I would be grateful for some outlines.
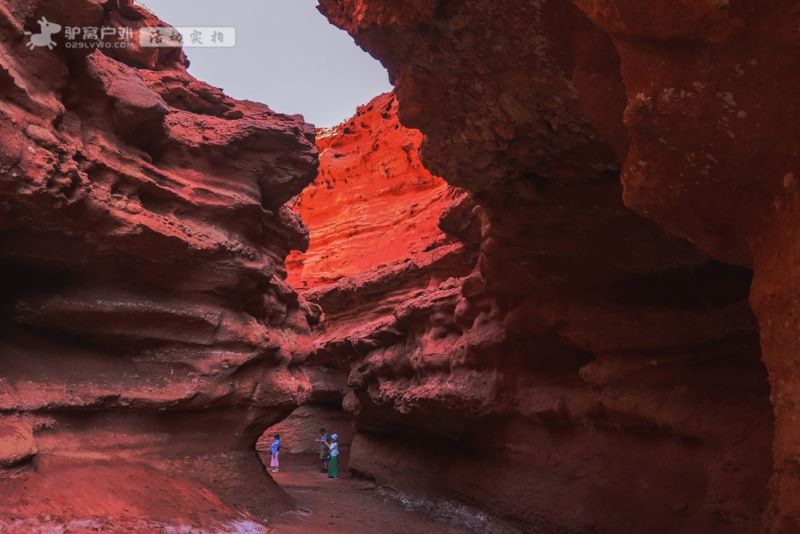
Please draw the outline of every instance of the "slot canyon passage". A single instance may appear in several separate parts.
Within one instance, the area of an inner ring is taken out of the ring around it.
[[[151,13],[127,0],[8,0],[0,4],[0,292],[0,532],[282,532],[281,522],[298,504],[268,474],[255,449],[260,436],[280,430],[290,452],[312,452],[320,421],[341,431],[349,480],[326,481],[318,487],[333,493],[357,480],[440,515],[427,531],[450,532],[447,520],[478,532],[585,533],[800,533],[800,212],[799,122],[800,5],[784,0],[505,0],[320,0],[319,11],[386,67],[395,92],[377,97],[336,128],[316,130],[300,116],[276,113],[263,104],[235,100],[187,74],[187,56],[178,48],[81,49],[30,47],[27,34],[43,16],[64,26],[130,28],[163,25]],[[408,522],[386,524],[385,532],[415,531],[419,517],[409,511]]]

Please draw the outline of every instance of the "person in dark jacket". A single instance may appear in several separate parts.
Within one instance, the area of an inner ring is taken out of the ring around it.
[[[327,434],[325,428],[320,428],[321,437],[319,440],[319,451],[320,457],[322,464],[321,473],[327,473],[328,467],[329,446],[328,439],[329,439]]]

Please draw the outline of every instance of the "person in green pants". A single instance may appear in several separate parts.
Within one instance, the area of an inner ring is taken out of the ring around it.
[[[330,458],[328,462],[328,478],[338,479],[338,454],[339,456],[338,435],[336,434],[331,435],[332,442],[330,445]]]

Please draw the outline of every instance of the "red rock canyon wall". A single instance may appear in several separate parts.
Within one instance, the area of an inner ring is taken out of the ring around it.
[[[798,59],[797,6],[788,2],[628,2],[620,0],[459,1],[321,0],[321,11],[385,65],[397,90],[362,107],[353,119],[319,136],[320,175],[313,129],[299,118],[275,114],[263,105],[236,101],[187,75],[181,51],[138,47],[100,51],[25,47],[41,16],[66,26],[138,27],[159,22],[128,2],[21,0],[0,5],[0,267],[3,277],[0,323],[0,531],[25,532],[46,528],[261,530],[267,514],[290,505],[259,464],[254,448],[258,435],[307,400],[305,423],[340,401],[356,418],[350,468],[442,510],[465,509],[478,529],[492,530],[500,518],[524,532],[795,532],[799,530],[796,336],[797,194],[794,86]]]
[[[343,402],[352,412],[354,398],[347,383],[350,366],[327,347],[364,338],[373,330],[391,324],[393,309],[415,295],[425,295],[458,270],[468,273],[474,264],[477,248],[468,253],[462,244],[447,235],[440,227],[442,216],[465,202],[465,194],[429,173],[419,161],[420,132],[400,126],[397,116],[397,101],[393,94],[386,94],[361,107],[354,117],[334,128],[318,131],[317,144],[320,154],[320,170],[317,179],[299,196],[294,207],[310,228],[310,246],[306,252],[294,252],[287,260],[288,279],[309,301],[322,306],[326,317],[315,333],[317,349],[304,366],[311,379],[313,389],[307,404],[267,433],[280,432],[294,452],[312,452],[321,425],[338,434],[346,452],[351,440],[352,415],[342,411]],[[471,229],[477,236],[477,220]],[[458,216],[470,221],[464,214],[463,209]],[[463,220],[452,217],[457,226]]]
[[[357,415],[351,467],[397,489],[437,502],[452,499],[510,520],[528,532],[795,532],[799,506],[794,458],[800,446],[794,427],[794,294],[791,284],[795,193],[792,86],[797,58],[796,6],[789,3],[568,1],[504,2],[425,0],[395,4],[378,0],[321,0],[321,12],[385,65],[396,88],[400,122],[422,132],[421,159],[427,169],[470,193],[445,210],[440,226],[447,237],[430,257],[369,268],[304,293],[323,308],[324,320],[315,330],[315,358],[333,358],[348,374],[353,394],[344,404]],[[324,272],[319,283],[335,279]]]
[[[420,132],[401,127],[396,115],[397,102],[392,94],[378,97],[360,109],[353,118],[334,128],[319,130],[316,144],[320,153],[320,173],[316,180],[304,191],[294,207],[311,230],[311,245],[305,253],[295,252],[287,259],[288,281],[303,291],[405,260],[414,254],[436,246],[445,236],[438,228],[439,217],[453,194],[444,181],[431,175],[420,163],[418,151],[422,138]]]
[[[305,400],[311,388],[300,366],[312,348],[308,322],[315,314],[285,281],[284,259],[290,250],[307,245],[307,229],[284,204],[315,178],[317,165],[314,130],[298,116],[279,115],[260,104],[236,101],[187,75],[185,57],[179,49],[144,48],[91,50],[67,49],[63,40],[54,48],[29,49],[23,30],[36,30],[41,16],[64,26],[120,28],[163,25],[143,10],[113,1],[17,1],[0,5],[0,269],[3,278],[0,361],[0,531],[32,532],[38,529],[204,529],[210,532],[265,531],[260,524],[270,511],[285,509],[289,498],[268,478],[253,449],[258,435]]]

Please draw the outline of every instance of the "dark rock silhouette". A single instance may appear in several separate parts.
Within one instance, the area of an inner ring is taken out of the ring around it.
[[[317,342],[346,366],[358,405],[351,466],[376,479],[435,500],[457,498],[523,524],[528,531],[794,532],[800,504],[793,467],[800,445],[792,421],[795,411],[793,254],[794,110],[791,88],[797,60],[797,41],[792,4],[760,5],[694,2],[641,4],[609,0],[486,3],[478,0],[394,4],[380,0],[321,0],[320,10],[386,66],[397,91],[399,121],[422,132],[421,161],[432,172],[468,192],[479,211],[481,234],[477,269],[467,278],[450,264],[453,281],[449,301],[436,289],[394,298],[384,328],[349,319],[378,304],[400,274],[372,273],[368,292],[351,283],[317,300],[326,315]]]

